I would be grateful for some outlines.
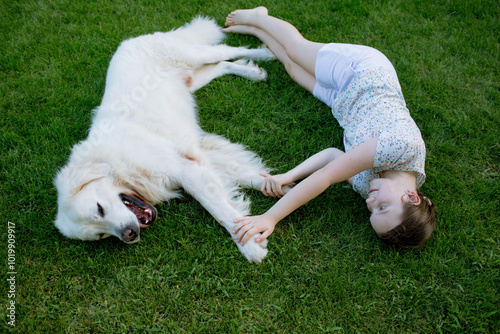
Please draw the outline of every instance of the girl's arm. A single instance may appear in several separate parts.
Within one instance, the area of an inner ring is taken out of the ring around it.
[[[375,137],[360,145],[335,159],[309,176],[294,187],[272,207],[265,213],[259,216],[247,217],[236,220],[238,224],[233,232],[237,234],[237,241],[244,245],[254,234],[261,233],[263,234],[257,238],[257,243],[265,240],[272,232],[276,224],[285,217],[298,208],[323,192],[331,185],[346,180],[359,173],[367,169],[372,168],[377,146],[378,137]]]
[[[265,178],[260,190],[262,191],[265,196],[277,197],[281,198],[286,194],[282,187],[289,185],[310,175],[323,167],[340,156],[344,154],[344,152],[336,148],[332,147],[324,150],[310,157],[300,164],[291,170],[285,173],[271,176],[262,174]]]

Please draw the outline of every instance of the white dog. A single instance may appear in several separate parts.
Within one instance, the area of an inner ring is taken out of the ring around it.
[[[182,189],[197,199],[212,216],[232,234],[235,219],[249,214],[249,202],[238,191],[238,186],[260,188],[263,178],[260,174],[268,171],[258,156],[222,137],[204,132],[198,124],[195,102],[192,93],[215,78],[227,74],[235,74],[254,80],[265,80],[266,72],[248,61],[226,62],[231,59],[240,58],[267,60],[275,56],[267,49],[236,48],[221,44],[224,35],[214,21],[206,18],[197,18],[177,30],[142,36],[123,42],[110,61],[102,104],[96,108],[88,138],[74,146],[68,163],[56,176],[55,183],[58,193],[58,210],[55,225],[67,237],[88,240],[97,240],[113,235],[128,243],[139,242],[140,230],[155,220],[157,213],[153,205],[179,196]],[[244,246],[238,245],[239,249],[250,262],[260,263],[267,254],[266,242],[256,243],[254,238]]]

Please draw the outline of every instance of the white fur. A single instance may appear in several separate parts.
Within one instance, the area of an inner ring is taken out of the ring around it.
[[[146,35],[123,42],[112,58],[108,71],[105,91],[101,105],[95,111],[88,138],[74,146],[68,164],[56,175],[55,182],[58,193],[58,213],[54,224],[67,237],[88,240],[94,240],[113,235],[123,239],[124,230],[129,229],[139,233],[139,223],[135,215],[119,199],[119,193],[138,194],[152,204],[178,197],[182,189],[198,200],[222,226],[226,228],[233,238],[234,219],[249,214],[249,201],[238,192],[238,187],[260,187],[263,178],[259,174],[268,171],[259,157],[238,144],[232,143],[220,136],[203,132],[198,123],[195,103],[192,93],[218,76],[229,74],[235,74],[254,80],[265,80],[266,72],[247,60],[227,61],[236,58],[263,60],[274,58],[267,48],[256,49],[236,48],[221,44],[224,35],[211,19],[197,18],[180,28],[169,32]],[[260,263],[267,254],[266,242],[258,244],[253,237],[245,246],[238,245],[241,252],[251,262]],[[100,216],[97,204],[105,211],[105,217]]]

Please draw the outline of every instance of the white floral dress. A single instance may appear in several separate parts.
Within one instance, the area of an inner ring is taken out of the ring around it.
[[[346,152],[378,135],[378,141],[374,163],[374,167],[357,174],[353,179],[353,189],[366,198],[368,194],[371,180],[379,177],[378,172],[389,170],[413,171],[418,173],[417,182],[417,188],[425,182],[425,172],[424,168],[426,151],[424,142],[419,129],[410,115],[405,103],[399,83],[392,71],[381,67],[377,68],[366,69],[356,73],[347,88],[332,102],[332,113],[344,130],[344,144]]]

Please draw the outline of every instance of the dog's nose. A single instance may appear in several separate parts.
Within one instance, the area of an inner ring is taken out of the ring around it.
[[[138,233],[132,229],[131,228],[127,228],[123,231],[122,236],[122,240],[125,242],[131,242],[135,241],[138,237]]]

